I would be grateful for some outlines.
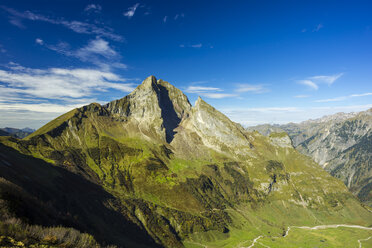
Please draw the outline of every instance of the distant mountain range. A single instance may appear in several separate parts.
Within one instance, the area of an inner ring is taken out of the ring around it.
[[[359,199],[367,204],[372,205],[372,109],[357,113],[339,113],[323,117],[319,119],[306,121],[298,124],[292,123],[284,125],[262,125],[254,127],[249,127],[248,130],[256,130],[265,135],[275,132],[285,131],[289,134],[295,148],[302,153],[310,156],[326,170],[334,176],[342,180],[347,186]]]
[[[14,128],[7,127],[3,128],[0,128],[0,136],[11,136],[22,139],[23,138],[27,136],[35,131],[35,129],[27,128],[20,129]]]
[[[353,196],[341,181],[331,176],[309,157],[302,154],[293,148],[291,139],[285,132],[273,133],[266,137],[256,132],[248,131],[199,98],[193,106],[182,92],[169,83],[150,76],[130,94],[121,99],[102,105],[95,103],[76,109],[64,114],[22,139],[11,137],[0,137],[0,243],[4,240],[14,246],[20,242],[23,246],[84,247],[96,247],[110,245],[121,247],[251,247],[256,244],[265,247],[306,247],[310,244],[315,247],[337,247],[341,244],[351,248],[359,240],[371,236],[372,213]],[[324,227],[320,234],[315,230],[294,227],[327,225],[330,224],[349,224],[366,226],[356,232],[346,228],[329,230]]]

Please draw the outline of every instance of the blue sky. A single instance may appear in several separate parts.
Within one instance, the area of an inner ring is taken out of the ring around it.
[[[131,1],[37,1],[15,1],[1,0],[0,6],[0,126],[37,128],[70,109],[93,102],[104,103],[125,96],[145,78],[150,75],[166,80],[185,92],[192,103],[200,96],[235,121],[246,125],[297,122],[338,112],[362,111],[372,107],[372,1]]]

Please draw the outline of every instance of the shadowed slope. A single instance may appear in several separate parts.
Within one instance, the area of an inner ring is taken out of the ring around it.
[[[19,140],[6,137],[0,138],[0,142],[25,154],[36,157],[83,177],[107,193],[109,199],[102,197],[103,205],[120,214],[150,236],[154,242],[166,247],[181,247],[189,241],[200,243],[213,243],[212,247],[234,247],[255,235],[274,233],[279,235],[288,225],[313,225],[341,223],[352,223],[369,226],[371,214],[359,204],[342,183],[332,177],[307,157],[294,150],[286,134],[281,134],[265,137],[257,133],[246,132],[240,125],[232,121],[200,98],[192,108],[186,96],[178,89],[164,81],[149,77],[128,96],[102,106],[95,103],[74,110],[47,124],[27,140]],[[79,210],[79,215],[84,215],[90,205],[84,205]],[[97,210],[97,222],[104,221]],[[110,229],[106,230],[113,235],[119,231]],[[60,185],[60,190],[73,190]],[[40,181],[48,186],[49,181]]]
[[[127,217],[125,213],[126,209],[114,197],[97,185],[77,175],[63,169],[47,163],[45,161],[21,154],[15,150],[0,144],[0,176],[24,190],[27,197],[23,197],[2,191],[5,195],[1,193],[1,199],[9,202],[10,210],[15,216],[21,218],[27,223],[45,226],[56,226],[60,225],[68,227],[72,227],[83,232],[87,232],[93,235],[98,241],[102,243],[119,245],[123,247],[131,244],[140,247],[157,247],[155,243],[145,230],[142,230]],[[0,192],[2,187],[0,184]]]
[[[174,110],[172,102],[169,96],[169,92],[168,91],[164,86],[160,85],[158,85],[159,89],[160,89],[159,94],[159,105],[161,109],[161,113],[163,120],[163,124],[165,129],[166,135],[166,142],[169,143],[173,140],[175,134],[174,129],[177,127],[181,120],[177,115],[176,111]]]

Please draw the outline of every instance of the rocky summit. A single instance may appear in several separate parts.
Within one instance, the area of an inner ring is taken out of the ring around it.
[[[304,247],[308,244],[338,247],[345,237],[354,237],[346,242],[355,242],[371,234],[372,213],[351,194],[343,182],[333,177],[313,160],[294,149],[291,138],[284,132],[274,132],[267,136],[248,131],[199,98],[193,106],[182,92],[169,83],[150,76],[131,93],[123,98],[103,105],[95,103],[73,110],[55,119],[23,139],[11,137],[0,137],[0,217],[2,234],[0,242],[37,247],[98,247],[111,245],[118,247],[251,247],[256,243],[262,247]],[[299,227],[324,226],[338,224],[366,227],[356,235],[352,234],[356,230],[342,229],[323,230],[321,234]],[[324,155],[315,161],[322,163]],[[356,125],[365,125],[356,121]]]

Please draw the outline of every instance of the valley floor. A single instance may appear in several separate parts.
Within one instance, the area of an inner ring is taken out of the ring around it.
[[[366,227],[357,225],[339,224],[332,225],[322,225],[310,227],[308,226],[294,226],[288,227],[284,235],[274,236],[260,235],[252,239],[240,243],[235,247],[244,248],[262,248],[266,247],[273,248],[282,248],[315,247],[321,248],[340,247],[353,247],[357,248],[368,247],[372,247],[372,227]],[[189,248],[194,248],[201,247],[205,248],[220,247],[225,246],[217,242],[202,244],[189,241],[191,242],[185,242],[185,246]]]

